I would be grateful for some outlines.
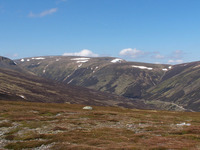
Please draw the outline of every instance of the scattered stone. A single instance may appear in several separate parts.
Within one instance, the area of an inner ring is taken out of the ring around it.
[[[182,122],[184,123],[176,124],[178,126],[190,126],[192,124],[188,123]]]
[[[59,113],[57,114],[55,115],[57,116],[59,116],[63,115]]]
[[[31,150],[47,150],[51,149],[51,147],[56,143],[50,143],[52,144],[44,145],[39,146],[41,147],[34,148]]]

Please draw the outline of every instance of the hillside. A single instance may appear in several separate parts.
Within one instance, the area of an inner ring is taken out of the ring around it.
[[[16,61],[20,66],[42,77],[55,80],[68,85],[76,85],[88,88],[115,94],[129,98],[145,99],[147,104],[153,105],[156,108],[167,110],[197,111],[200,111],[200,91],[199,77],[200,71],[200,62],[194,62],[171,66],[167,65],[130,62],[117,58],[107,57],[94,58],[78,57],[52,56],[40,57],[26,58]]]
[[[161,101],[172,102],[177,104],[187,109],[190,109],[194,111],[200,111],[200,62],[193,62],[191,63],[187,63],[173,66],[172,69],[167,72],[166,73],[159,84],[147,90],[149,94],[145,97],[149,100],[157,100]]]
[[[0,80],[1,84],[0,89],[0,100],[25,101],[37,102],[60,103],[74,103],[91,105],[110,106],[119,106],[133,108],[149,108],[142,102],[134,100],[130,100],[114,95],[107,93],[100,92],[84,88],[71,85],[66,85],[58,83],[54,81],[45,79],[37,76],[26,71],[22,69],[15,63],[12,60],[2,57],[2,61],[0,63]]]
[[[81,86],[100,91],[104,91],[112,93],[130,98],[141,98],[147,89],[159,83],[161,77],[165,74],[166,70],[169,70],[168,65],[160,65],[143,63],[133,62],[127,62],[124,60],[118,58],[106,57],[99,57],[94,58],[78,57],[52,56],[47,57],[24,58],[16,62],[26,69],[35,73],[40,76],[58,81],[66,84],[75,85]]]
[[[127,109],[112,107],[102,107],[96,106],[90,111],[82,109],[84,105],[70,104],[55,104],[41,103],[19,102],[0,101],[0,149],[28,150],[32,149],[43,150],[63,150],[67,149],[76,150],[81,150],[85,149],[90,150],[108,150],[112,149],[125,150],[131,150],[135,149],[140,150],[173,150],[181,149],[179,150],[187,149],[196,150],[200,149],[200,140],[199,136],[200,132],[200,122],[199,113],[195,112],[179,112],[161,111],[149,110]]]

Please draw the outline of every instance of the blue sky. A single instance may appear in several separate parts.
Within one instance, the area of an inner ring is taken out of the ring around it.
[[[168,63],[172,64],[195,61],[200,61],[200,0],[0,0],[0,55],[14,59],[26,57],[52,55],[70,55],[93,56],[110,56],[123,58],[132,61],[139,61],[153,63]]]

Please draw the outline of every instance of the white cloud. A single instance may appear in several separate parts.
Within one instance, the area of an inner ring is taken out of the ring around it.
[[[119,55],[123,56],[127,56],[135,58],[136,57],[140,56],[144,54],[144,52],[140,50],[138,50],[135,48],[136,49],[128,48],[126,49],[124,49],[120,51]]]
[[[157,59],[161,59],[165,58],[165,56],[158,54],[157,54],[153,57]]]
[[[168,59],[168,63],[173,64],[178,64],[183,63],[183,60],[179,59],[178,60],[174,60],[170,59],[169,61]]]
[[[177,50],[173,52],[171,56],[171,57],[175,59],[179,59],[183,57],[184,53],[182,50]]]
[[[172,55],[169,55],[168,60],[169,58],[168,63],[171,64],[179,64],[184,62],[183,59],[183,57],[185,53],[181,50],[175,50],[175,51],[170,54]]]
[[[33,14],[35,13],[30,12],[28,16],[31,17],[43,17],[47,15],[50,15],[58,11],[58,8],[51,8],[53,9],[46,10],[38,14]]]
[[[98,57],[99,55],[94,53],[91,51],[87,49],[83,49],[82,51],[73,53],[64,53],[63,56],[79,56],[92,57]]]

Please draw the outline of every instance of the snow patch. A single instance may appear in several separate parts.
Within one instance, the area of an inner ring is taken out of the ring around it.
[[[67,84],[70,84],[73,80],[72,78]]]
[[[110,62],[115,63],[120,63],[124,60],[120,59],[116,58],[117,59],[114,59]]]
[[[94,74],[99,67],[97,65],[93,71]]]
[[[61,59],[56,59],[56,61],[59,61]]]
[[[182,122],[184,123],[176,124],[178,126],[190,126],[192,124],[188,123]]]
[[[70,60],[76,60],[76,63],[84,63],[89,62],[87,61],[91,58],[74,58]]]
[[[173,67],[171,66],[167,67],[170,69]]]
[[[73,60],[89,60],[91,58],[72,58],[74,59],[70,59]]]
[[[45,73],[47,68],[49,65],[48,63],[44,68],[43,71],[43,73]]]
[[[44,68],[45,71],[46,69],[49,65],[48,63]]]
[[[18,95],[22,98],[25,99],[25,96],[21,95]]]
[[[152,70],[154,69],[149,67],[143,66],[137,66],[133,65],[132,67],[142,69]]]
[[[78,67],[80,68],[82,65],[83,64],[79,64]]]
[[[84,60],[80,61],[75,62],[77,63],[84,63],[89,61],[87,60]]]
[[[24,62],[24,59],[21,59],[21,62]]]
[[[168,69],[164,68],[165,69],[161,69],[164,71],[168,71]]]
[[[27,59],[28,63],[30,60],[31,59]]]

